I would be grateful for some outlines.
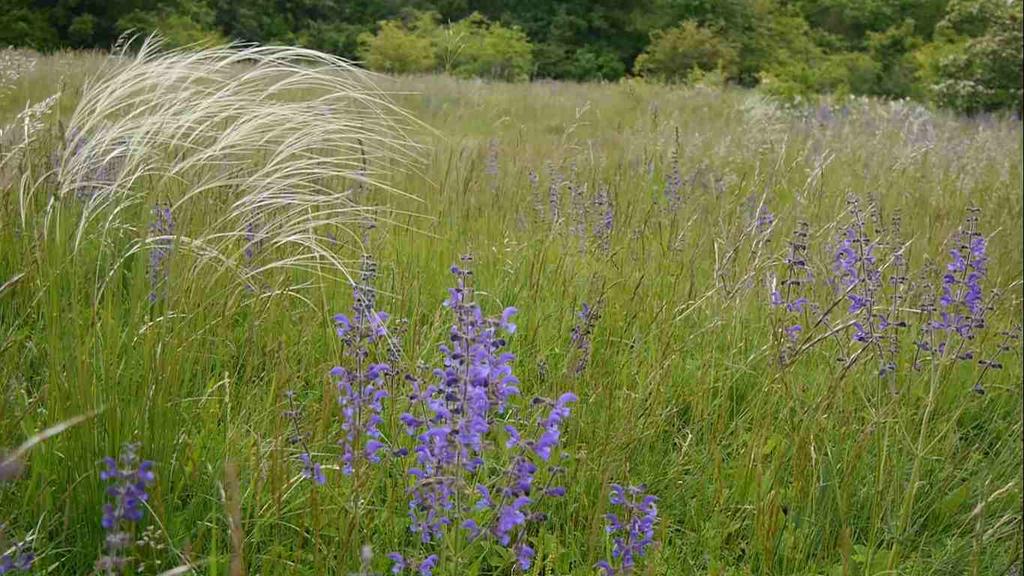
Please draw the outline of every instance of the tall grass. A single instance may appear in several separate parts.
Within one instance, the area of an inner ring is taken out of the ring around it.
[[[516,305],[518,329],[510,342],[524,395],[552,396],[571,389],[581,398],[563,434],[569,490],[532,538],[537,551],[534,574],[590,574],[609,546],[603,527],[608,482],[644,483],[660,500],[659,542],[645,570],[653,574],[1004,574],[1021,557],[1021,367],[1019,346],[1003,357],[1004,368],[985,375],[987,395],[971,393],[980,367],[962,362],[936,379],[906,367],[891,386],[867,363],[845,371],[829,345],[813,348],[790,366],[780,366],[778,327],[767,284],[800,220],[809,223],[809,260],[827,270],[851,193],[889,218],[899,212],[914,282],[929,263],[941,267],[968,206],[979,206],[991,260],[986,286],[1002,290],[982,346],[992,347],[998,331],[1021,321],[1022,241],[1021,124],[1007,119],[949,117],[903,102],[854,101],[815,109],[786,109],[748,90],[670,89],[651,85],[485,84],[435,77],[369,80],[339,62],[302,51],[258,49],[191,54],[147,49],[107,61],[74,54],[46,57],[3,94],[0,124],[60,91],[32,137],[4,167],[0,205],[0,446],[12,446],[53,424],[103,408],[94,418],[34,447],[17,481],[0,484],[0,510],[9,535],[29,536],[41,571],[87,573],[102,549],[100,459],[132,440],[157,465],[148,518],[154,534],[138,554],[152,573],[188,564],[198,573],[347,574],[362,569],[361,547],[371,545],[375,572],[387,570],[384,552],[418,548],[406,516],[408,478],[400,461],[355,481],[339,473],[335,392],[326,373],[344,357],[329,317],[352,304],[344,266],[369,251],[380,264],[379,307],[409,322],[395,337],[403,366],[437,362],[448,322],[439,308],[460,253],[473,253],[477,299],[490,313]],[[300,478],[283,391],[295,390],[310,448],[329,476],[323,487]],[[598,309],[584,369],[571,334],[584,301]],[[490,573],[511,573],[513,562],[493,551],[476,566]],[[174,231],[154,233],[153,206],[172,207]],[[403,443],[397,412],[381,425],[388,442]],[[595,237],[610,204],[613,224],[607,245]],[[365,206],[387,205],[385,220],[369,225]],[[473,572],[473,564],[441,564],[442,575]],[[755,224],[763,208],[775,217],[764,231]],[[153,254],[163,250],[153,299]],[[668,208],[668,186],[678,189],[678,209]],[[414,117],[438,131],[416,130]]]

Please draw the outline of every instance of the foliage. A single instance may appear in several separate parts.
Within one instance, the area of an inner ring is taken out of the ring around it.
[[[939,23],[936,42],[921,49],[918,54],[923,70],[921,76],[926,83],[925,87],[938,104],[963,112],[972,113],[1009,108],[1020,112],[1022,108],[1021,85],[1024,74],[1024,37],[1022,33],[1022,2],[1007,3],[997,0],[953,0],[946,17]]]
[[[382,21],[376,34],[364,33],[359,36],[359,55],[370,70],[400,74],[432,72],[437,62],[434,44],[430,36],[423,32],[423,24],[419,23],[409,26],[400,21]]]
[[[204,3],[191,0],[186,0],[176,9],[165,8],[150,10],[137,10],[118,20],[118,28],[125,31],[132,30],[147,34],[158,33],[169,47],[196,46],[210,46],[226,43],[226,38],[216,30],[214,22],[215,13]]]
[[[654,31],[651,36],[651,43],[636,60],[635,71],[640,75],[672,82],[684,81],[695,71],[721,70],[727,74],[735,73],[738,60],[737,49],[713,30],[699,25],[693,21],[687,21],[678,26],[666,31]]]
[[[532,70],[532,48],[525,34],[519,28],[509,28],[497,23],[491,23],[479,13],[473,13],[468,17],[444,27],[439,33],[443,40],[438,42],[439,48],[444,50],[445,58],[445,69],[458,76],[492,78],[509,81],[524,80],[528,79]]]
[[[439,15],[433,12],[407,11],[402,19],[382,21],[376,34],[365,33],[359,36],[360,55],[370,69],[384,72],[407,73],[442,71],[461,77],[479,77],[513,81],[528,79],[532,68],[532,47],[521,30],[490,22],[477,12],[459,21],[445,25],[438,24]]]

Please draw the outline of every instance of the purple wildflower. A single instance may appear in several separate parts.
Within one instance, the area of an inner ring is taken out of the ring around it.
[[[439,559],[436,555],[430,555],[417,562],[408,558],[397,552],[393,552],[386,555],[388,559],[392,562],[390,573],[396,575],[402,574],[410,572],[419,576],[432,576],[437,567]]]
[[[600,314],[597,306],[591,307],[584,301],[577,315],[577,321],[571,332],[570,339],[577,356],[573,372],[577,376],[581,375],[586,369],[589,363],[591,352],[591,335],[595,325],[599,318]]]
[[[611,238],[614,226],[614,211],[609,194],[608,186],[603,184],[598,187],[594,202],[594,207],[600,219],[594,227],[593,233],[599,249],[605,253],[610,252],[611,244]]]
[[[465,530],[470,540],[491,539],[514,552],[519,566],[525,570],[532,564],[533,550],[527,543],[527,527],[547,517],[536,509],[542,499],[564,495],[564,488],[549,485],[551,478],[562,472],[558,466],[547,465],[545,477],[537,478],[542,471],[536,462],[552,461],[558,452],[561,431],[576,395],[566,393],[556,401],[537,399],[532,403],[540,412],[533,421],[516,419],[508,405],[519,395],[518,380],[510,368],[514,355],[504,352],[505,336],[516,328],[510,320],[516,309],[507,307],[499,318],[485,316],[476,301],[471,271],[458,265],[451,268],[456,280],[444,304],[454,318],[447,342],[440,347],[444,362],[427,384],[409,375],[411,409],[399,419],[416,442],[409,474],[413,477],[409,506],[412,530],[424,544],[440,541],[449,525]]]
[[[382,422],[383,400],[390,395],[383,387],[385,377],[393,371],[388,363],[370,361],[371,346],[383,340],[388,346],[388,354],[392,360],[398,360],[400,355],[396,344],[391,341],[387,325],[390,315],[376,309],[376,289],[373,284],[377,273],[377,263],[368,255],[364,254],[359,281],[354,283],[352,315],[340,314],[335,315],[336,332],[345,345],[345,353],[353,368],[335,367],[330,374],[337,379],[338,401],[341,414],[341,427],[343,435],[339,442],[342,447],[342,472],[347,475],[353,474],[356,456],[360,451],[368,462],[380,463],[381,452],[385,447],[379,427]],[[414,424],[403,418],[407,426]]]
[[[391,370],[387,364],[373,364],[362,374],[354,373],[340,367],[332,369],[332,376],[337,377],[338,399],[341,412],[343,437],[339,442],[343,447],[342,462],[342,473],[351,476],[356,453],[363,439],[362,450],[367,460],[373,463],[380,463],[379,451],[385,446],[380,440],[382,436],[378,426],[383,422],[381,415],[383,408],[382,402],[389,394],[381,388],[383,377]]]
[[[166,261],[170,254],[173,245],[174,223],[170,206],[158,204],[152,210],[154,219],[150,226],[151,246],[147,274],[150,286],[149,301],[154,303],[166,290],[167,274]]]
[[[291,390],[285,390],[284,395],[288,404],[288,409],[281,414],[291,424],[292,432],[288,439],[290,444],[299,446],[300,450],[298,458],[302,465],[301,476],[305,479],[311,480],[317,485],[322,485],[326,483],[325,475],[320,464],[313,461],[306,436],[301,429],[301,421],[302,417],[301,410],[296,400],[296,393]]]
[[[607,575],[632,574],[638,560],[645,556],[648,549],[654,543],[654,529],[658,519],[657,497],[646,493],[646,489],[643,485],[626,487],[616,484],[611,484],[610,503],[619,511],[606,514],[606,531],[612,539],[612,554],[610,560],[603,560],[594,566]]]
[[[563,184],[563,178],[560,172],[554,166],[549,165],[550,180],[548,193],[549,205],[549,214],[550,224],[555,227],[560,220],[561,185]]]
[[[13,574],[17,572],[29,572],[35,559],[34,554],[24,542],[19,542],[13,545],[7,542],[4,536],[4,525],[0,523],[0,575],[7,574]]]
[[[678,157],[678,145],[672,150],[670,164],[671,168],[665,183],[663,194],[666,201],[667,201],[670,212],[675,212],[682,202],[682,198],[680,192],[683,184]]]
[[[103,506],[101,524],[106,533],[104,554],[97,560],[95,568],[97,572],[107,574],[119,574],[123,572],[130,560],[128,553],[135,543],[131,533],[133,526],[142,520],[145,514],[145,503],[149,498],[147,487],[155,481],[152,462],[147,460],[140,461],[138,457],[139,444],[126,444],[118,458],[108,457],[103,459],[104,468],[100,474],[100,479],[107,483],[106,493],[110,500]]]
[[[974,358],[974,352],[970,347],[975,340],[978,332],[986,327],[985,316],[988,308],[982,283],[987,274],[988,257],[986,239],[977,229],[978,222],[977,209],[971,209],[965,223],[954,237],[954,246],[949,252],[949,259],[941,278],[941,288],[938,300],[938,319],[929,318],[933,309],[922,310],[926,315],[924,334],[918,342],[919,349],[936,353],[942,358],[948,355],[957,360],[968,360]]]

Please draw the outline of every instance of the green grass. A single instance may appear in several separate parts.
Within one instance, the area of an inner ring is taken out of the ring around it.
[[[785,110],[753,92],[641,85],[487,84],[426,76],[384,82],[398,103],[435,130],[414,134],[427,148],[418,172],[395,172],[388,182],[416,199],[374,190],[369,199],[392,208],[370,236],[369,248],[380,264],[380,307],[410,322],[401,339],[406,365],[437,364],[449,321],[440,305],[452,280],[447,267],[469,252],[486,312],[517,305],[519,329],[510,343],[524,394],[553,396],[570,389],[580,396],[563,439],[568,459],[567,497],[550,508],[551,518],[535,536],[538,574],[587,574],[608,549],[602,526],[609,482],[645,483],[660,499],[659,543],[641,574],[1005,574],[1021,557],[1022,375],[1019,343],[986,378],[987,395],[970,393],[979,369],[970,364],[935,372],[900,369],[891,387],[865,362],[843,375],[830,346],[816,347],[788,369],[779,368],[774,315],[765,285],[799,220],[811,223],[813,262],[829,267],[829,243],[851,193],[879,206],[886,217],[900,213],[913,276],[929,261],[943,267],[950,237],[973,204],[981,209],[981,230],[991,234],[988,287],[1002,290],[984,345],[1021,317],[1022,242],[1021,123],[1007,119],[959,119],[901,104],[854,100],[849,117],[819,123],[813,111]],[[100,414],[34,448],[18,481],[0,484],[0,516],[10,537],[32,535],[38,573],[88,574],[102,547],[100,459],[128,441],[140,441],[144,457],[156,461],[157,479],[146,522],[159,528],[159,548],[141,552],[151,574],[191,561],[199,573],[227,574],[231,548],[224,492],[225,462],[238,465],[245,562],[251,574],[348,574],[358,569],[360,545],[372,544],[377,572],[385,572],[387,551],[417,549],[406,519],[406,477],[400,464],[380,466],[356,481],[330,469],[323,488],[300,481],[288,435],[282,391],[297,390],[315,453],[333,465],[338,434],[333,386],[326,375],[343,358],[330,316],[351,306],[351,289],[341,282],[321,282],[292,297],[256,298],[221,277],[191,285],[173,284],[188,258],[174,254],[168,299],[149,305],[144,251],[120,263],[101,294],[97,274],[113,266],[108,247],[94,240],[73,252],[74,200],[59,223],[41,220],[54,185],[43,178],[22,221],[17,174],[43,175],[81,90],[84,74],[98,65],[98,55],[47,56],[0,96],[0,125],[63,86],[63,94],[24,160],[0,173],[0,282],[25,274],[0,296],[0,446],[12,447],[49,425],[102,407]],[[538,218],[534,205],[548,203],[548,162],[591,195],[604,183],[613,198],[616,220],[609,254],[573,236],[569,193],[562,191],[562,225]],[[602,302],[589,368],[577,377],[569,335],[581,302]],[[757,246],[745,231],[750,197],[762,198],[778,218],[768,243]],[[666,214],[662,192],[678,142],[677,155],[686,198],[677,214]],[[446,551],[440,575],[472,573],[470,558]],[[488,549],[485,573],[510,573],[512,564]],[[276,286],[312,280],[300,272],[279,272],[268,280]],[[394,407],[385,424],[387,437],[405,445]],[[144,231],[146,207],[124,216]],[[359,248],[343,242],[339,256],[355,260]],[[903,364],[913,356],[910,333],[903,343]],[[154,188],[154,201],[181,192]],[[536,193],[531,187],[529,170],[541,175]]]

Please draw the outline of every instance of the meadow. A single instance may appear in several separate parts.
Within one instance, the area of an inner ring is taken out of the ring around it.
[[[919,575],[1019,573],[1022,550],[1022,126],[1018,117],[958,117],[907,101],[850,100],[786,106],[753,90],[710,86],[480,82],[439,76],[371,77],[302,52],[218,54],[188,63],[186,55],[111,58],[99,53],[0,53],[0,410],[0,573],[293,574],[637,574]]]

